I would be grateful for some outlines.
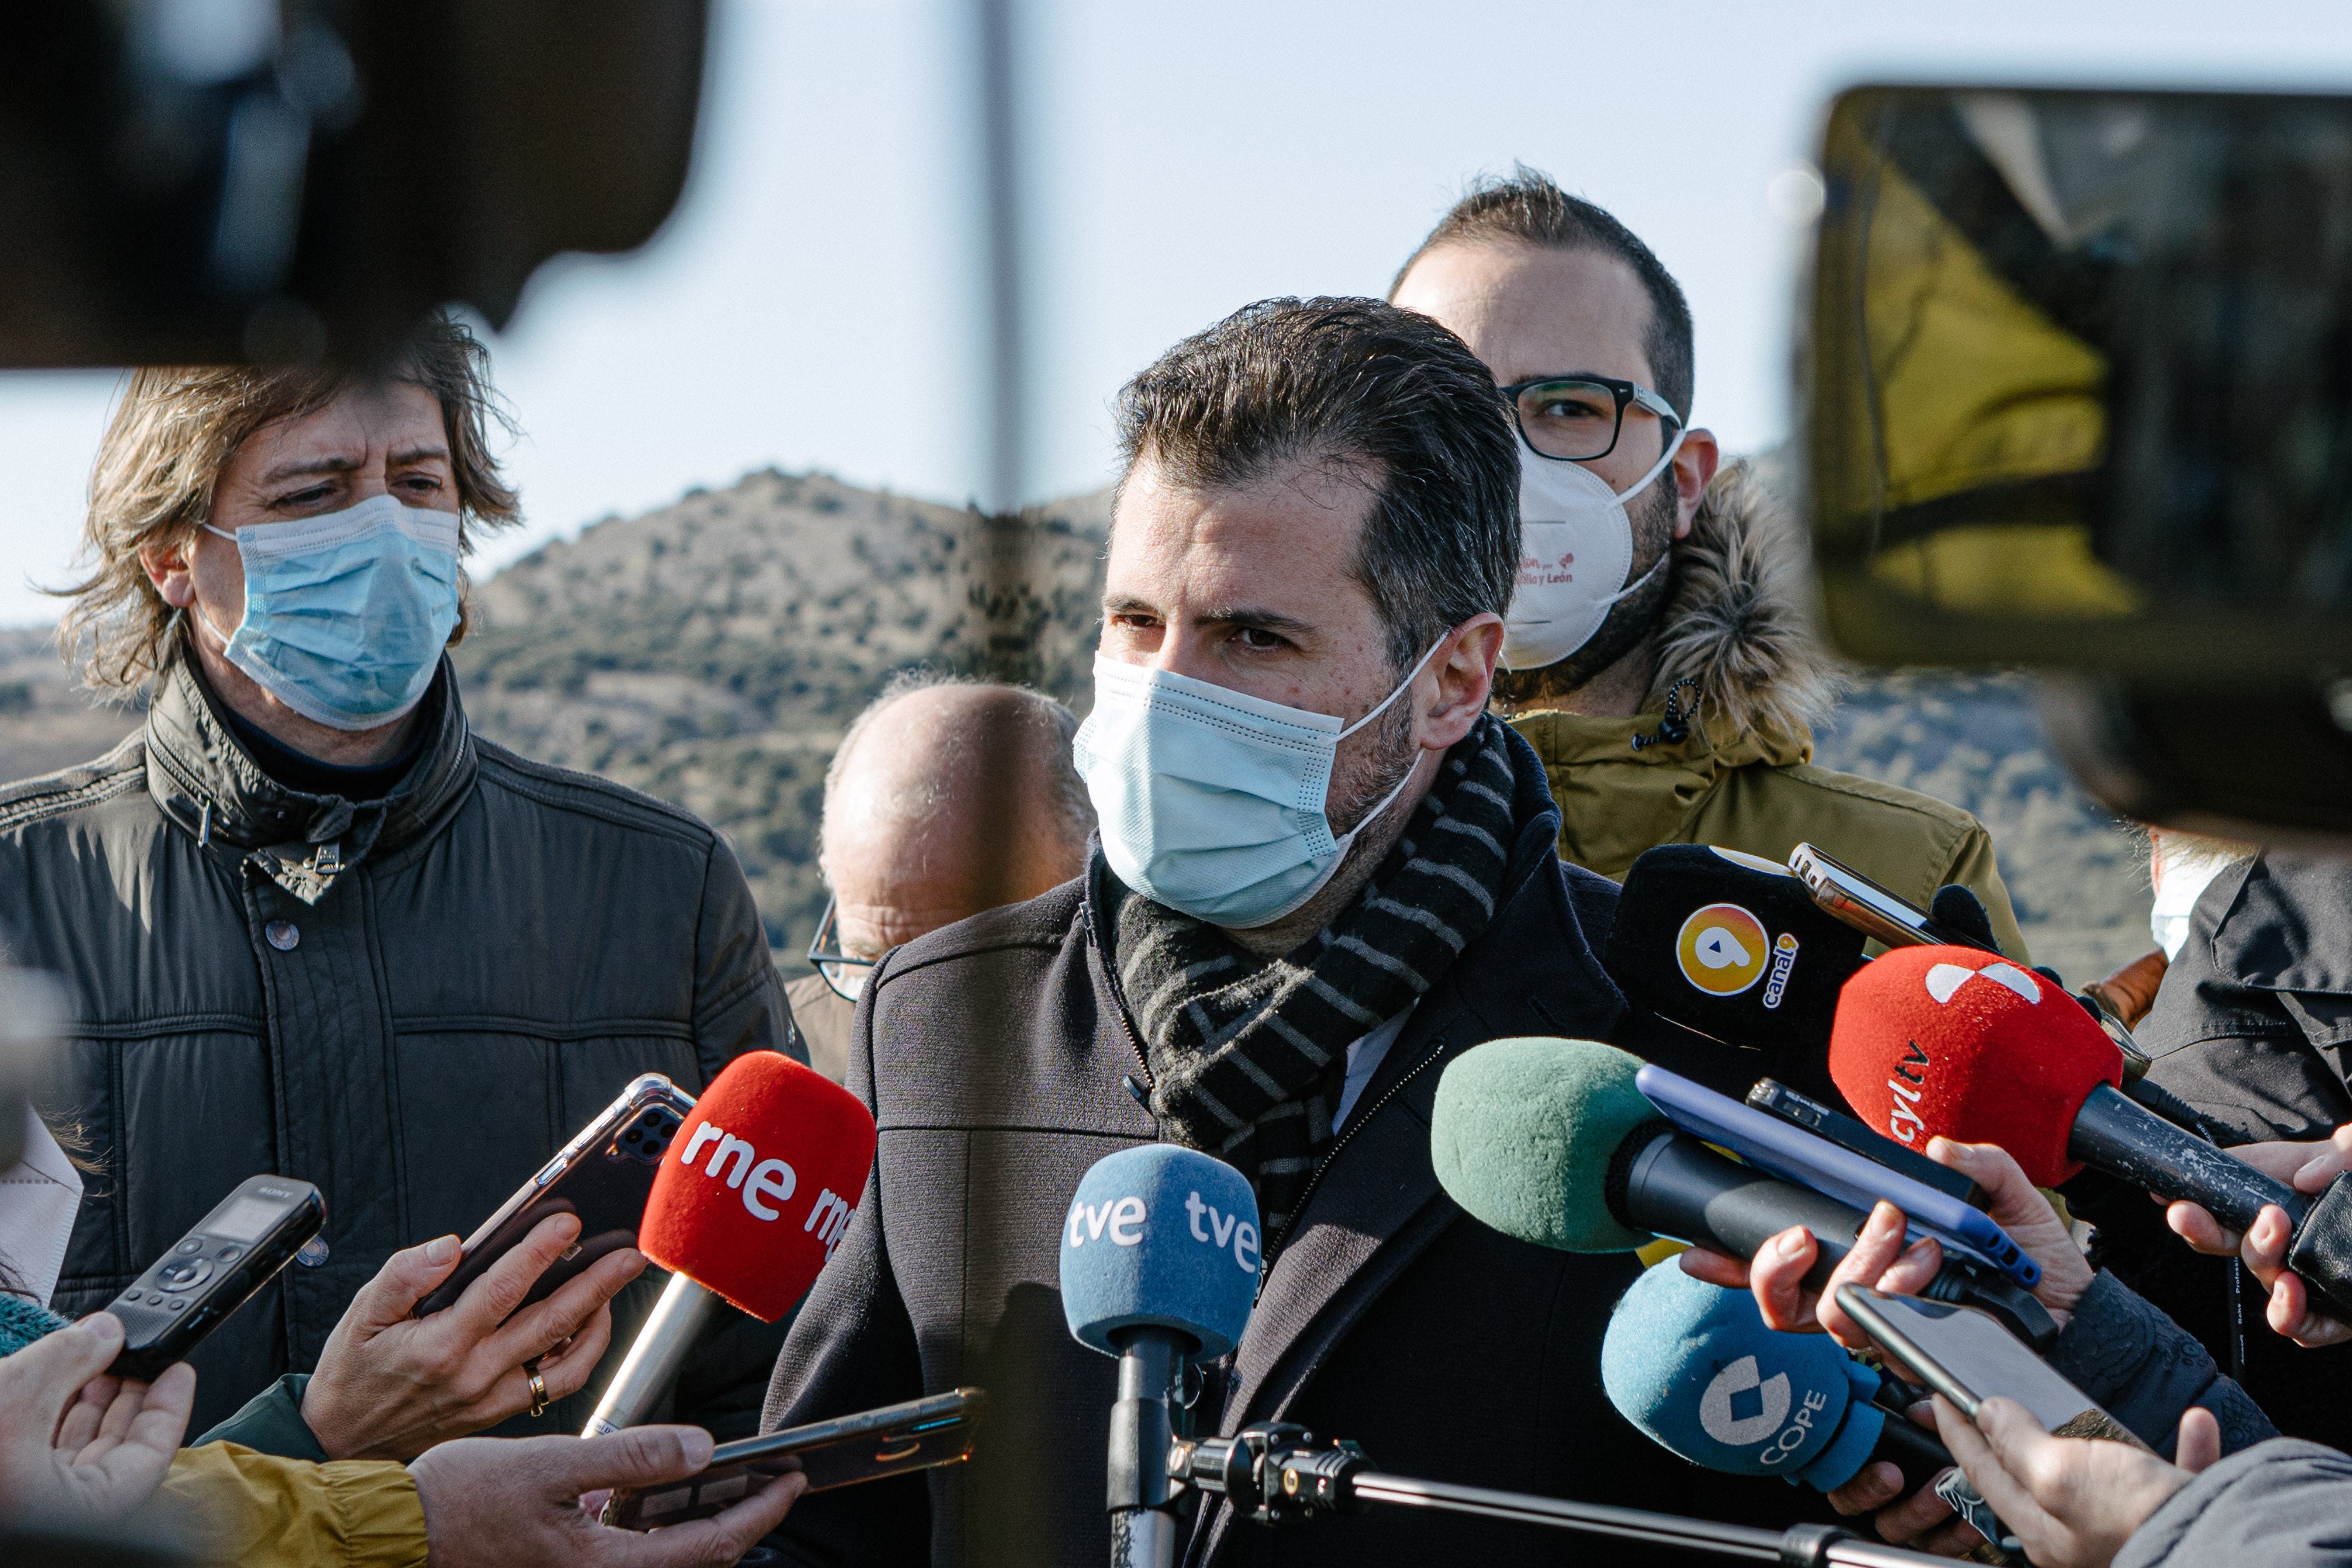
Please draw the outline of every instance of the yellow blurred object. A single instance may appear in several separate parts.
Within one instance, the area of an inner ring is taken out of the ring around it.
[[[2132,616],[2146,609],[2143,595],[2093,554],[2087,526],[2078,523],[1986,523],[1950,528],[1881,548],[1871,561],[1870,575],[1880,583],[1922,598],[1941,610],[1977,614],[2077,618]]]
[[[1661,1237],[1637,1249],[1635,1255],[1646,1268],[1654,1267],[1690,1249],[1688,1245],[1678,1241]]]
[[[1840,476],[1839,510],[1873,515],[1969,491],[2095,469],[2103,458],[2106,427],[2103,397],[2108,365],[2104,356],[2023,299],[1900,171],[1865,148],[1849,119],[1840,118],[1832,138],[1832,164],[1863,186],[1863,333],[1872,395],[1848,404],[1848,451],[1860,459]],[[1876,454],[1879,471],[1874,474],[1864,454]]]

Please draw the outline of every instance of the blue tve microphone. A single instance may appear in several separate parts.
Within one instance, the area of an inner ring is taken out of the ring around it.
[[[1243,1335],[1255,1300],[1261,1260],[1257,1205],[1247,1181],[1232,1166],[1199,1152],[1158,1143],[1126,1149],[1100,1159],[1083,1177],[1066,1217],[1061,1237],[1059,1280],[1067,1325],[1079,1342],[1118,1360],[1118,1398],[1110,1424],[1108,1503],[1112,1517],[1112,1568],[1164,1568],[1174,1561],[1176,1535],[1166,1461],[1176,1432],[1170,1404],[1185,1362],[1221,1358]]]
[[[1782,1333],[1768,1328],[1750,1295],[1697,1280],[1669,1261],[1648,1269],[1621,1298],[1604,1337],[1601,1362],[1604,1388],[1618,1412],[1663,1447],[1702,1468],[1724,1473],[1780,1477],[1825,1491],[1840,1487],[1874,1459],[1889,1459],[1904,1471],[1906,1495],[1954,1462],[1929,1434],[1873,1402],[1886,1382],[1823,1334]]]

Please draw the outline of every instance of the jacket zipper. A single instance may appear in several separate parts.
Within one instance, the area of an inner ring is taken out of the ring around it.
[[[1275,1260],[1305,1212],[1328,1168],[1361,1128],[1369,1122],[1443,1054],[1447,1041],[1440,1036],[1418,1062],[1367,1108],[1360,1109],[1314,1170],[1280,1236],[1261,1251],[1262,1261],[1253,1304],[1261,1297]]]
[[[1080,918],[1087,934],[1087,944],[1102,963],[1107,985],[1113,998],[1115,1011],[1118,1016],[1142,1074],[1140,1081],[1147,1094],[1154,1082],[1144,1045],[1129,1014],[1115,972],[1095,939],[1090,900],[1081,906]],[[1148,1113],[1151,1114],[1147,1097],[1137,1097]],[[1156,1128],[1160,1119],[1154,1114]]]

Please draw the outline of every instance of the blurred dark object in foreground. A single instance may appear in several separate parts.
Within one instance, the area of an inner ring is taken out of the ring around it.
[[[708,0],[58,0],[21,10],[0,58],[0,367],[370,358],[425,310],[461,301],[502,326],[535,266],[560,251],[622,252],[646,242],[676,205],[688,165],[703,69]]]
[[[2352,96],[1920,85],[1852,89],[1832,104],[1823,138],[1823,197],[1806,358],[1811,492],[1825,617],[1840,648],[1863,661],[1894,664],[2022,664],[2053,678],[2044,718],[2053,742],[2091,795],[2116,814],[2171,828],[2252,841],[2352,842]]]

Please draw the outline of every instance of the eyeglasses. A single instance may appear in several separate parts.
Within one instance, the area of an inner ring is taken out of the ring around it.
[[[835,898],[829,896],[819,923],[804,956],[836,995],[854,1004],[857,1001],[877,960],[851,956],[839,951]]]
[[[1661,395],[1629,381],[1600,377],[1541,377],[1500,388],[1511,402],[1519,430],[1529,447],[1543,456],[1564,460],[1591,460],[1612,453],[1620,437],[1626,408],[1636,405],[1679,431],[1684,422]],[[1674,437],[1664,434],[1661,448]]]

